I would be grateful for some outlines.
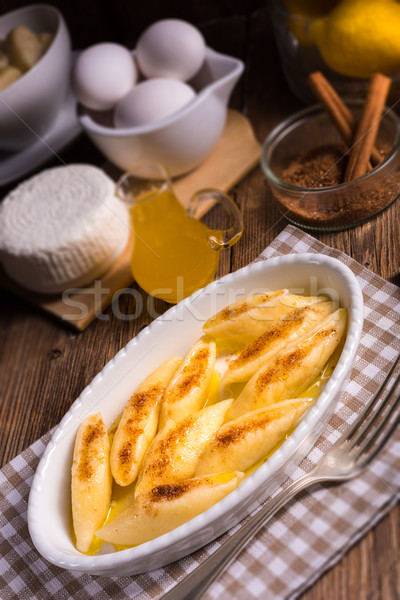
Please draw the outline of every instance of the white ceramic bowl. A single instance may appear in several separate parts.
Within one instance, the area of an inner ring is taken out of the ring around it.
[[[66,569],[111,576],[129,575],[151,570],[178,559],[209,542],[237,523],[257,506],[291,473],[313,446],[334,410],[340,389],[350,373],[361,335],[363,320],[363,301],[359,283],[349,268],[335,259],[317,253],[285,256],[255,263],[215,282],[170,309],[132,340],[102,370],[74,403],[57,428],[41,460],[34,478],[29,500],[28,515],[29,531],[36,548],[49,561]],[[334,372],[320,396],[293,433],[263,465],[240,484],[238,488],[208,510],[176,529],[142,545],[115,553],[103,546],[103,554],[92,556],[80,554],[73,545],[70,526],[70,472],[74,441],[79,424],[89,414],[100,411],[108,427],[117,418],[137,384],[160,363],[174,355],[184,355],[202,333],[202,326],[208,317],[228,304],[256,291],[286,287],[298,293],[328,294],[349,311],[348,329],[344,348]]]
[[[65,99],[69,84],[69,74],[71,63],[71,46],[69,33],[62,15],[55,7],[47,5],[31,5],[8,13],[0,17],[0,39],[5,38],[9,31],[18,25],[24,25],[30,28],[34,33],[49,32],[54,34],[54,38],[49,48],[40,60],[18,80],[0,92],[0,150],[11,151],[20,150],[34,143],[47,132],[55,119]]]
[[[194,100],[169,117],[149,125],[124,129],[105,126],[96,121],[89,113],[83,112],[80,116],[81,125],[93,142],[110,161],[124,171],[128,171],[139,164],[160,163],[167,167],[172,176],[180,175],[198,166],[208,155],[214,147],[224,129],[228,102],[232,91],[244,68],[242,61],[232,57],[220,54],[207,47],[205,61],[199,73],[189,83],[198,92]]]

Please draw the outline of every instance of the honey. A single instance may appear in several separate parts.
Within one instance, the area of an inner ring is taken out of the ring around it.
[[[130,209],[131,222],[134,238],[131,260],[132,273],[138,284],[150,294],[171,303],[175,303],[211,282],[218,268],[219,254],[210,244],[211,230],[199,220],[190,217],[169,188],[159,191],[147,193],[140,197]],[[213,236],[218,236],[219,232],[213,231]]]

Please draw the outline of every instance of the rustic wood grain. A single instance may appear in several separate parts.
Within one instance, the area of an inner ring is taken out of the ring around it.
[[[85,331],[79,334],[52,320],[6,292],[0,291],[0,461],[5,464],[59,421],[76,397],[109,360],[143,327],[168,307],[161,301],[152,301],[134,284]],[[302,106],[290,92],[282,74],[265,3],[257,0],[191,3],[160,1],[138,5],[127,0],[76,2],[51,2],[62,10],[70,27],[74,48],[81,48],[98,41],[113,40],[133,44],[144,26],[159,17],[174,16],[191,20],[201,28],[210,46],[246,60],[246,72],[232,98],[232,106],[242,109],[252,123],[260,143],[282,118]],[[303,594],[302,600],[398,600],[400,595],[399,510],[397,506],[332,569]],[[287,224],[279,214],[260,169],[256,170],[233,189],[233,196],[242,209],[246,230],[238,244],[222,255],[218,276],[242,267],[255,258]],[[318,239],[347,253],[364,265],[385,278],[399,284],[400,233],[400,206],[398,202],[373,221],[346,232],[315,234]],[[101,163],[102,158],[86,138],[82,137],[61,155],[64,161]],[[23,0],[0,0],[0,13],[30,3]],[[211,218],[217,227],[222,217],[217,214]]]

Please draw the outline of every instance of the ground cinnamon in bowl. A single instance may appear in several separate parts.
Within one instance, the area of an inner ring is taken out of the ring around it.
[[[365,139],[368,123],[359,128],[365,109],[363,102],[351,101],[345,108],[351,116],[352,122],[346,126],[346,137],[337,125],[338,118],[342,118],[342,108],[336,103],[334,116],[321,105],[310,107],[294,115],[278,126],[267,139],[264,145],[261,163],[281,212],[289,221],[308,229],[338,230],[348,228],[373,217],[392,203],[400,194],[400,121],[396,114],[387,109],[379,120],[376,115],[382,102],[382,94],[373,99],[371,112],[371,102],[366,106],[370,113],[369,122],[373,119],[379,123],[379,127],[367,142],[367,151],[359,152]],[[349,134],[363,136],[356,153],[354,149],[356,145],[348,146]],[[347,181],[350,163],[353,173],[355,164],[365,172]]]
[[[281,180],[293,186],[303,188],[318,188],[339,185],[343,182],[346,170],[347,158],[345,146],[335,145],[324,145],[303,153],[293,160],[286,169],[281,173]],[[382,162],[390,152],[390,147],[385,145],[379,145],[377,149]]]
[[[303,188],[318,188],[332,186],[340,184],[343,180],[346,165],[345,156],[346,148],[338,145],[324,145],[302,153],[290,163],[288,167],[281,173],[281,180],[293,186]]]

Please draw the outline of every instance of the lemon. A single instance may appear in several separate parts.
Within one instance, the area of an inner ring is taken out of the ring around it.
[[[318,18],[311,23],[309,29],[310,36],[317,46],[324,61],[330,68],[343,75],[358,78],[368,78],[378,71],[390,75],[400,68],[400,4],[395,0],[342,0],[328,15]]]

